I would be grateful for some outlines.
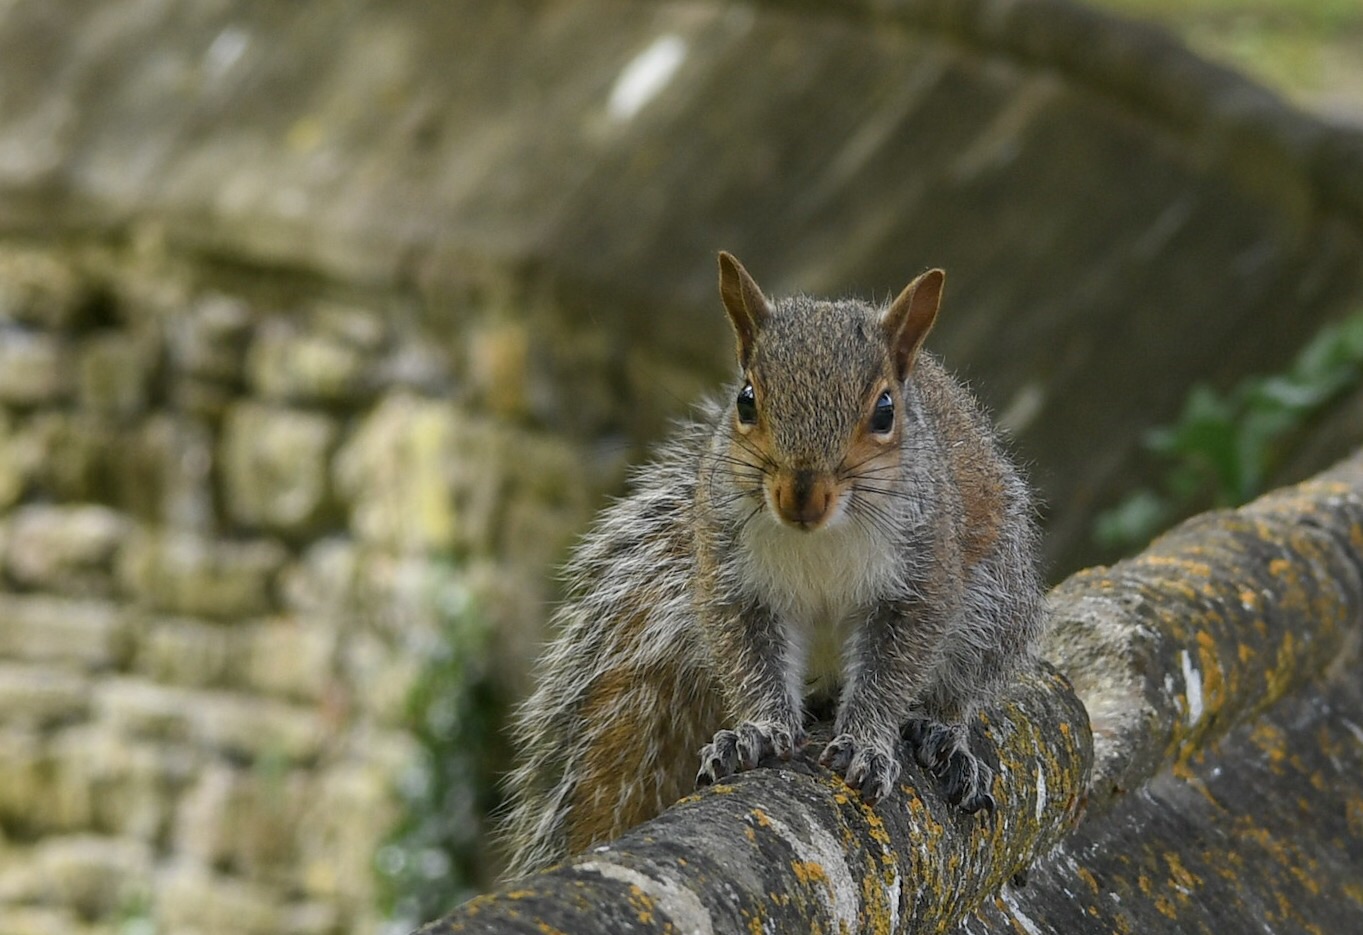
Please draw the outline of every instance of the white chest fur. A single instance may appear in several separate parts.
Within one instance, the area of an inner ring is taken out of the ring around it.
[[[897,557],[875,533],[854,522],[843,522],[812,531],[793,530],[768,515],[755,518],[744,530],[746,580],[757,596],[785,622],[806,684],[827,688],[842,680],[844,648],[853,631],[867,615],[875,601],[885,595],[899,570]]]

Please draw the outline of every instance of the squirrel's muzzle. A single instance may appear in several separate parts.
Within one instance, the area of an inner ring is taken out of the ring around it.
[[[806,531],[818,529],[834,514],[838,498],[838,491],[833,478],[829,475],[811,470],[779,471],[772,480],[770,490],[770,501],[777,515],[784,523]]]

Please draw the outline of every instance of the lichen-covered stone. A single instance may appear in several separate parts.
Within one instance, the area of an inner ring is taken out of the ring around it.
[[[215,434],[199,420],[172,413],[155,413],[123,438],[110,458],[114,491],[111,497],[122,509],[151,524],[178,532],[209,534],[216,532],[216,512],[212,481]]]
[[[303,807],[312,795],[311,778],[295,770],[279,775],[265,769],[247,770],[216,763],[201,771],[182,797],[177,810],[173,841],[177,851],[205,866],[231,866],[247,878],[264,882],[291,876],[297,857],[297,839]]]
[[[315,531],[330,503],[330,458],[340,432],[336,423],[328,416],[303,410],[278,408],[243,402],[229,409],[223,429],[219,461],[223,473],[224,505],[231,519],[248,528],[269,530],[296,536]]]
[[[362,541],[398,551],[448,551],[455,546],[458,521],[449,475],[450,466],[473,452],[457,447],[457,418],[450,404],[403,394],[384,398],[366,417],[340,451],[335,462],[336,485],[351,506],[350,527]]]
[[[212,687],[226,684],[234,672],[242,638],[235,627],[189,618],[155,616],[142,622],[140,629],[141,633],[132,664],[134,671],[147,676],[158,682],[189,687]]]
[[[84,918],[108,917],[131,903],[134,898],[146,896],[152,885],[153,853],[149,845],[134,840],[107,838],[91,835],[76,835],[48,839],[35,846],[32,857],[34,871],[43,882],[40,900],[71,906]]]
[[[187,614],[227,620],[263,615],[273,609],[276,601],[274,580],[287,559],[287,552],[279,543],[264,538],[240,542],[210,540],[191,535],[146,533],[132,538],[121,554],[119,570],[126,587],[148,608],[175,614]]]
[[[36,662],[62,663],[81,668],[100,670],[117,667],[125,661],[131,649],[128,615],[116,605],[108,602],[37,595],[0,594],[0,656]]]
[[[272,321],[259,329],[247,359],[246,369],[249,386],[265,399],[296,403],[338,403],[361,399],[373,392],[376,375],[375,360],[365,347],[332,334],[304,331],[282,321]]]
[[[144,412],[149,402],[151,383],[156,374],[158,347],[151,333],[110,332],[97,334],[85,340],[80,347],[77,374],[77,400],[84,410],[105,417],[127,420]]]
[[[0,663],[0,712],[4,712],[6,721],[12,724],[46,726],[71,721],[84,715],[89,708],[91,685],[87,675],[64,668],[23,664]]]
[[[105,507],[94,505],[59,506],[33,505],[15,510],[11,515],[3,552],[5,569],[22,586],[58,591],[70,595],[108,596],[114,589],[113,570],[118,549],[130,532],[131,525],[127,518]]]
[[[0,322],[15,322],[53,330],[84,324],[90,303],[90,289],[84,278],[60,257],[41,249],[26,249],[9,246],[0,255]]]
[[[45,334],[12,329],[0,331],[0,403],[20,407],[29,407],[59,403],[68,398],[74,389],[72,353],[61,339]]]
[[[297,700],[319,701],[337,682],[336,656],[339,634],[333,623],[326,618],[293,616],[272,618],[253,623],[233,634],[240,642],[240,657],[234,668],[236,681],[242,686],[256,692]]]

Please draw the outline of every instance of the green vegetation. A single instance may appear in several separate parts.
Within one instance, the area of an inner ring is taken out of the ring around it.
[[[407,702],[410,729],[422,748],[420,762],[402,781],[404,816],[390,841],[380,850],[376,860],[387,916],[410,927],[434,918],[487,887],[493,867],[488,855],[489,819],[500,803],[496,769],[507,760],[500,729],[509,705],[490,671],[490,627],[451,573],[432,588],[437,613],[442,621],[440,638],[428,650],[424,669]]]
[[[1304,347],[1285,373],[1247,378],[1224,396],[1205,386],[1194,387],[1177,422],[1150,432],[1145,445],[1166,465],[1158,490],[1140,489],[1095,520],[1095,537],[1103,546],[1125,548],[1137,547],[1174,520],[1209,502],[1219,506],[1239,505],[1261,492],[1293,435],[1345,391],[1363,381],[1363,312],[1324,329]]]
[[[1094,5],[1129,16],[1158,22],[1180,35],[1199,53],[1243,71],[1306,107],[1342,108],[1363,111],[1363,30],[1363,4],[1355,0],[1199,0],[1193,4],[1180,0],[1094,0]]]

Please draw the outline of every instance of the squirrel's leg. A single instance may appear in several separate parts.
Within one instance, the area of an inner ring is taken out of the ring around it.
[[[891,794],[900,771],[898,752],[901,726],[909,719],[925,686],[923,673],[930,671],[944,622],[917,614],[910,625],[906,620],[906,608],[891,603],[872,615],[858,633],[856,647],[835,724],[835,735],[820,757],[820,763],[843,775],[849,785],[860,790],[864,799],[872,804]]]
[[[729,712],[740,721],[734,729],[720,729],[700,751],[701,766],[696,778],[697,785],[709,785],[740,770],[751,769],[769,755],[788,760],[805,740],[798,686],[800,682],[799,664],[788,634],[780,620],[766,607],[755,607],[704,629],[713,638],[712,654],[724,666],[718,673]]]

